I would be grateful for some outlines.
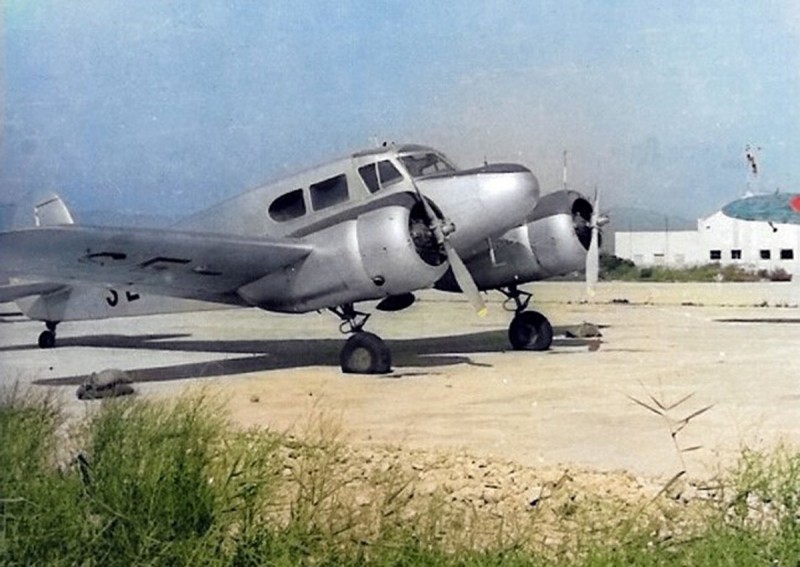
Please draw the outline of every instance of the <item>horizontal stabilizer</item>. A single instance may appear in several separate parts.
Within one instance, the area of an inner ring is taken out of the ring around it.
[[[4,303],[31,296],[44,295],[58,291],[67,287],[63,284],[48,282],[38,282],[36,283],[12,284],[0,285],[0,303]]]

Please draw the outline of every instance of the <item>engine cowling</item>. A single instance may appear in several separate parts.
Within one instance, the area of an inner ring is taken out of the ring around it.
[[[538,264],[542,270],[544,278],[567,274],[585,268],[586,254],[590,245],[592,235],[591,222],[593,208],[587,199],[577,192],[565,190],[552,193],[542,198],[535,208],[531,219],[527,225],[529,242]]]
[[[592,204],[582,195],[574,191],[562,190],[542,196],[525,224],[511,230],[492,240],[488,249],[467,261],[467,266],[480,289],[491,289],[564,275],[584,268],[592,232],[591,228]],[[437,288],[449,291],[458,291],[449,274],[437,284]]]
[[[433,285],[446,272],[447,264],[428,226],[424,210],[411,195],[405,195],[404,200],[362,212],[355,218],[345,220],[307,235],[304,239],[314,245],[314,251],[302,261],[244,286],[237,291],[249,304],[273,311],[300,313],[359,301],[377,299],[406,293]]]

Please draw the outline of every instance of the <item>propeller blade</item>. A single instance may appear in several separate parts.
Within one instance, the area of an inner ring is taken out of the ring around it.
[[[431,228],[435,233],[438,225],[440,228],[440,219],[436,215],[430,203],[425,199],[413,178],[411,180],[412,186],[416,194],[418,199],[422,204],[428,217]],[[437,239],[439,236],[437,233]]]
[[[449,230],[445,233],[444,221],[438,217],[412,178],[412,185],[419,199],[422,203],[430,222],[430,227],[446,255],[456,281],[472,306],[481,318],[487,314],[488,310],[473,278],[458,254],[449,241],[449,235],[455,228],[451,225]]]
[[[486,305],[470,273],[454,248],[450,245],[449,241],[444,240],[444,248],[451,268],[456,281],[472,306],[481,317],[485,316],[488,312]]]
[[[597,283],[599,279],[599,237],[598,232],[599,228],[598,224],[599,216],[599,192],[596,190],[590,224],[591,230],[591,236],[590,245],[587,253],[585,270],[587,293],[589,296],[593,296],[595,291],[594,287]]]

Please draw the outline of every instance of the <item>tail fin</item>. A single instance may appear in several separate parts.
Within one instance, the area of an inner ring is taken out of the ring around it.
[[[74,224],[74,220],[70,212],[61,198],[55,194],[51,194],[34,206],[34,213],[35,223],[37,227],[42,226],[67,225]]]

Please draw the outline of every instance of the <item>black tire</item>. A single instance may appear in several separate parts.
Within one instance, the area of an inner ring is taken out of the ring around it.
[[[38,346],[42,349],[49,349],[55,347],[56,338],[55,333],[49,330],[46,330],[41,333],[38,338]]]
[[[517,350],[526,350],[541,351],[548,350],[552,343],[553,337],[553,331],[550,323],[546,317],[540,313],[535,311],[525,311],[514,317],[509,327],[509,339],[513,348]]]
[[[348,339],[342,349],[340,356],[341,369],[343,373],[362,374],[385,374],[391,371],[391,355],[390,351],[382,339],[374,334],[362,331],[354,334]]]

